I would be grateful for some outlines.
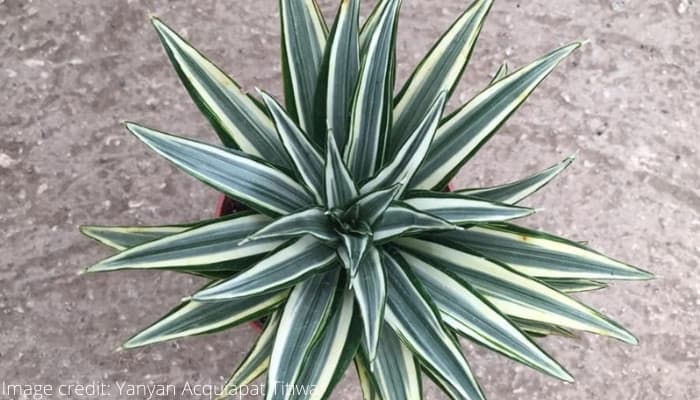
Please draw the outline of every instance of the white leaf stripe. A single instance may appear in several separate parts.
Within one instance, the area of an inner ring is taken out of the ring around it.
[[[428,151],[441,118],[445,105],[446,95],[444,92],[439,94],[437,98],[413,133],[409,135],[406,141],[400,144],[400,148],[394,159],[389,164],[382,168],[376,176],[363,185],[360,191],[364,194],[372,192],[382,188],[389,187],[398,184],[402,186],[397,196],[400,196],[424,159]]]
[[[408,234],[415,234],[428,231],[461,229],[461,228],[433,215],[415,209],[408,205],[398,202],[394,202],[394,205],[390,206],[374,226],[374,242],[380,242],[387,241],[398,236]]]
[[[453,114],[447,118],[445,123],[439,128],[429,154],[411,184],[412,189],[427,189],[440,188],[446,185],[462,166],[526,99],[529,95],[562,60],[580,46],[580,43],[574,43],[554,51],[511,74],[486,89]]]
[[[452,336],[445,331],[433,305],[429,303],[422,289],[419,289],[416,277],[409,277],[408,271],[401,266],[395,257],[384,252],[382,258],[387,276],[387,298],[386,321],[399,336],[402,340],[421,360],[423,365],[432,372],[452,394],[458,398],[484,400],[483,395],[458,345]]]
[[[221,396],[217,397],[217,400],[223,400],[228,397],[227,394],[233,392],[239,388],[250,384],[267,370],[269,365],[271,353],[281,316],[281,312],[278,308],[269,318],[261,334],[254,345],[248,353],[245,358],[226,383],[223,388]]]
[[[405,252],[399,253],[410,266],[440,310],[442,319],[450,327],[488,347],[507,356],[534,368],[563,380],[571,382],[573,378],[557,363],[544,352],[486,300],[467,284],[429,265],[423,261]]]
[[[382,161],[383,152],[390,123],[390,111],[392,104],[392,80],[391,60],[394,43],[394,33],[401,0],[390,0],[382,12],[379,23],[370,40],[366,57],[361,68],[353,104],[348,142],[345,149],[344,158],[352,175],[358,182],[374,175],[376,169]]]
[[[290,85],[292,98],[287,98],[287,108],[296,112],[300,127],[308,134],[313,127],[313,115],[314,99],[324,51],[326,44],[327,28],[315,0],[280,0],[282,26],[285,84]]]
[[[567,168],[574,160],[576,156],[570,156],[561,162],[540,172],[521,180],[512,183],[486,188],[458,190],[457,194],[476,197],[486,200],[510,204],[516,204],[545,186]]]
[[[277,169],[256,160],[241,152],[220,148],[195,141],[159,132],[131,123],[127,123],[127,128],[149,147],[181,169],[199,180],[262,213],[286,214],[296,210],[306,208],[313,203],[311,196],[297,183],[291,178]]]
[[[477,251],[486,256],[507,264],[512,268],[524,274],[540,278],[556,278],[604,280],[622,280],[649,279],[653,276],[647,272],[610,258],[592,250],[578,243],[541,232],[527,229],[511,224],[500,223],[472,227],[459,233],[449,232],[440,235],[440,240],[447,240],[458,247]]]
[[[285,149],[292,160],[298,174],[302,179],[306,186],[314,195],[319,204],[323,202],[324,163],[321,156],[306,136],[295,124],[276,101],[269,95],[262,91],[259,91],[267,108],[273,119],[277,131],[281,139]]]
[[[336,258],[336,251],[326,246],[313,237],[303,237],[292,244],[274,253],[257,264],[215,287],[198,292],[193,296],[196,301],[217,301],[250,296],[288,287],[312,274],[320,272],[331,264]]]
[[[163,237],[182,232],[190,228],[185,226],[155,226],[151,227],[143,226],[136,226],[132,227],[124,226],[80,226],[81,233],[88,237],[116,250],[124,250],[131,247],[162,238]]]
[[[613,337],[626,342],[636,344],[636,338],[621,326],[605,317],[596,311],[561,293],[537,281],[511,270],[506,265],[498,264],[481,256],[429,241],[404,238],[396,242],[401,248],[431,265],[454,274],[468,282],[491,302],[498,310],[507,315],[534,320]]]
[[[412,352],[399,338],[389,325],[382,326],[376,358],[371,366],[370,373],[374,379],[383,400],[418,400],[423,399],[420,369],[415,360]],[[370,363],[362,357],[360,357],[361,368],[368,368]]]
[[[327,135],[327,149],[325,171],[326,204],[329,210],[346,207],[345,206],[358,196],[358,190],[346,166],[343,161],[338,149],[333,135]]]
[[[244,242],[253,241],[263,239],[286,239],[305,235],[309,234],[321,240],[329,241],[334,239],[338,236],[334,231],[324,210],[320,208],[311,208],[306,210],[280,217],[249,236]]]
[[[296,383],[303,367],[304,361],[327,323],[336,293],[340,273],[338,268],[316,275],[302,282],[293,289],[285,306],[277,332],[270,361],[265,400],[287,400],[291,398],[291,392],[286,385],[292,385],[297,388]]]
[[[269,292],[264,295],[216,303],[202,303],[194,301],[187,301],[173,310],[160,320],[131,338],[124,344],[123,348],[134,348],[185,337],[216,332],[263,316],[269,313],[287,298],[288,291]]]
[[[244,245],[237,245],[249,235],[269,223],[270,219],[259,214],[248,214],[231,219],[209,223],[175,234],[131,248],[101,261],[87,270],[89,272],[111,271],[125,269],[160,269],[176,267],[184,267],[205,266],[226,261],[243,260],[250,257],[266,253],[281,245],[284,241],[274,240],[262,240]]]
[[[438,98],[442,91],[451,94],[459,80],[471,56],[474,45],[483,25],[484,20],[492,4],[492,0],[478,0],[471,5],[454,23],[446,33],[439,39],[430,52],[420,63],[412,75],[397,96],[394,111],[394,122],[390,142],[390,149],[396,149],[403,144],[407,137],[420,123],[420,118],[428,112],[433,101]]]
[[[236,83],[160,20],[153,18],[152,22],[179,76],[197,104],[213,125],[228,147],[237,146],[246,153],[264,158],[274,164],[286,167],[290,165],[270,120],[241,89]]]
[[[405,203],[419,210],[433,215],[455,224],[465,224],[483,222],[496,222],[525,217],[534,213],[534,209],[513,206],[469,197],[460,194],[429,192],[414,192],[408,194],[408,198],[404,199]]]
[[[379,253],[372,245],[368,250],[366,255],[360,263],[357,274],[352,279],[352,287],[354,291],[360,313],[364,322],[364,343],[370,363],[374,361],[376,357],[381,328],[384,323],[384,312],[386,300],[386,279]]]

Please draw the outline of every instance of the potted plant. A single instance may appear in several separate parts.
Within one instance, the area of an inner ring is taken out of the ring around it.
[[[534,210],[516,204],[548,183],[571,163],[571,158],[517,182],[494,187],[443,192],[444,187],[558,63],[580,46],[577,42],[555,50],[511,73],[503,66],[485,89],[450,115],[443,115],[445,104],[463,72],[492,1],[476,0],[438,41],[400,91],[394,96],[394,43],[400,0],[381,0],[362,27],[359,22],[359,0],[342,0],[330,33],[314,0],[281,0],[283,62],[286,108],[262,91],[258,101],[158,19],[151,21],[187,90],[215,128],[225,147],[218,147],[127,123],[126,127],[140,140],[179,168],[247,208],[243,211],[226,208],[219,218],[186,225],[143,227],[82,227],[83,233],[120,251],[87,269],[88,273],[132,269],[168,270],[203,276],[208,283],[158,321],[123,344],[128,349],[194,335],[210,333],[264,317],[267,321],[255,345],[225,386],[224,397],[267,371],[267,399],[327,398],[349,364],[354,360],[365,399],[421,399],[421,374],[426,374],[454,399],[483,399],[483,395],[457,342],[458,335],[556,378],[572,382],[572,376],[532,340],[541,336],[585,331],[636,344],[636,338],[623,327],[571,297],[570,293],[603,289],[607,280],[650,280],[651,274],[603,255],[576,242],[515,225],[508,221],[529,216]]]

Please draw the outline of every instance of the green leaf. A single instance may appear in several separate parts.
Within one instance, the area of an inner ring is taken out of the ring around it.
[[[319,208],[311,208],[303,211],[281,217],[275,220],[249,236],[243,243],[244,244],[250,241],[254,241],[262,239],[287,239],[301,236],[309,234],[320,240],[327,241],[335,240],[338,237],[330,223],[328,217],[323,209]]]
[[[355,218],[360,221],[364,221],[369,224],[373,224],[383,215],[385,211],[392,203],[397,196],[401,189],[401,185],[395,185],[386,189],[383,189],[363,195],[350,206],[346,212],[346,215]]]
[[[467,250],[475,250],[488,257],[507,264],[512,268],[526,275],[542,278],[555,278],[605,280],[637,280],[652,279],[651,274],[600,254],[578,243],[544,233],[509,224],[490,224],[471,228],[461,232],[449,232],[439,235],[441,240],[445,240]]]
[[[430,108],[425,116],[416,127],[414,132],[409,135],[404,142],[400,144],[400,148],[395,157],[391,162],[380,170],[378,174],[361,187],[360,192],[364,194],[395,185],[400,184],[401,188],[398,195],[399,197],[423,161],[429,149],[443,112],[447,95],[443,92],[437,98]]]
[[[326,326],[336,293],[340,274],[337,268],[330,271],[316,275],[302,282],[293,289],[286,304],[277,332],[270,361],[267,384],[266,400],[286,400],[291,398],[291,392],[290,387],[296,390],[304,389],[298,385],[298,379],[304,366],[304,362]]]
[[[308,237],[303,237],[292,244],[274,253],[257,264],[215,287],[198,292],[193,296],[196,301],[219,301],[236,298],[241,298],[265,293],[272,290],[278,290],[291,286],[310,275],[318,273],[330,266],[336,258],[336,252],[314,238]]]
[[[452,223],[460,225],[484,222],[496,222],[525,217],[535,213],[533,209],[520,207],[472,198],[459,194],[422,191],[408,193],[408,198],[402,200],[407,204],[419,210],[443,219]]]
[[[426,296],[415,277],[409,274],[409,268],[402,268],[403,260],[395,259],[396,255],[383,254],[383,261],[387,277],[388,288],[386,320],[391,327],[421,360],[423,365],[436,377],[453,398],[468,399],[484,399],[483,395],[457,342],[443,327],[437,312]]]
[[[572,382],[573,378],[555,361],[545,353],[490,303],[467,283],[425,263],[421,260],[405,252],[400,252],[403,258],[412,269],[441,312],[441,318],[451,328],[489,348],[526,365],[565,381]]]
[[[467,161],[472,156],[526,99],[541,82],[562,60],[580,46],[580,43],[574,43],[552,52],[504,78],[486,89],[449,117],[439,129],[425,161],[411,183],[411,188],[418,189],[443,188]]]
[[[403,238],[396,243],[404,250],[421,259],[430,265],[456,275],[470,284],[490,301],[498,309],[504,314],[521,318],[533,320],[612,337],[628,343],[636,344],[638,339],[618,324],[608,319],[598,312],[532,278],[523,275],[478,254],[457,249],[452,243],[445,245],[428,241]]]
[[[509,204],[515,204],[528,197],[546,185],[568,167],[574,160],[576,156],[570,156],[558,164],[531,176],[513,183],[486,188],[470,189],[460,190],[456,192],[457,194],[481,198],[481,199]]]
[[[275,124],[276,129],[288,154],[296,168],[297,173],[306,186],[314,195],[318,203],[322,205],[324,198],[323,190],[324,174],[324,161],[315,147],[276,101],[269,95],[262,91],[260,91],[263,100]]]
[[[412,352],[400,339],[389,325],[382,326],[376,359],[371,365],[364,357],[360,357],[362,368],[369,366],[372,375],[382,399],[395,400],[422,400],[422,385],[419,365],[417,363]]]
[[[496,83],[508,75],[508,67],[507,63],[504,63],[500,65],[498,69],[494,75],[490,84],[492,85]]]
[[[325,173],[326,203],[329,210],[345,208],[344,207],[358,196],[358,190],[346,166],[343,161],[335,142],[333,135],[328,135],[327,140],[327,149],[325,169]]]
[[[326,110],[327,129],[331,132],[340,150],[344,149],[350,126],[350,114],[359,72],[359,28],[358,24],[360,4],[360,0],[342,0],[331,36],[330,42],[326,100],[325,104]]]
[[[447,32],[442,36],[429,53],[420,63],[395,99],[394,121],[390,143],[390,149],[397,150],[407,139],[409,134],[421,124],[421,118],[425,115],[442,92],[446,92],[448,98],[455,88],[466,67],[486,17],[492,5],[492,0],[477,0],[457,19]]]
[[[294,117],[304,131],[312,137],[314,100],[327,38],[327,29],[321,13],[315,0],[280,0],[280,11],[282,23],[282,49],[286,104],[288,113]]]
[[[351,278],[355,276],[360,263],[364,257],[372,239],[367,235],[339,234],[343,245],[338,248],[338,254],[343,264],[350,274]]]
[[[127,128],[149,147],[184,171],[201,181],[258,211],[269,214],[286,214],[296,210],[306,208],[314,202],[305,189],[284,173],[239,151],[225,149],[155,131],[132,123],[127,123]]]
[[[270,361],[270,357],[281,316],[281,311],[278,309],[269,317],[264,329],[254,345],[244,359],[223,387],[222,394],[216,400],[222,400],[228,397],[227,393],[234,393],[239,388],[250,384],[267,370]]]
[[[461,228],[433,215],[415,209],[405,203],[395,202],[386,211],[374,226],[374,242],[383,242],[402,235],[419,233],[440,230],[438,231],[461,229]]]
[[[384,323],[384,313],[386,298],[386,280],[379,253],[373,246],[370,246],[364,259],[360,262],[357,274],[352,277],[352,287],[354,291],[360,313],[364,322],[364,343],[370,363],[374,361],[376,357],[381,328]]]
[[[247,266],[246,260],[252,257],[266,253],[281,245],[284,241],[274,240],[262,240],[241,245],[237,245],[249,235],[269,223],[270,219],[262,215],[245,213],[232,218],[228,218],[198,226],[180,233],[169,235],[157,240],[148,242],[129,249],[103,260],[86,270],[88,272],[102,272],[129,269],[186,269],[195,270],[200,267],[206,271],[213,264],[228,262],[231,267],[235,266],[237,262],[241,262],[243,266]]]
[[[226,147],[239,148],[246,153],[263,158],[276,165],[287,168],[291,165],[275,132],[272,123],[262,110],[258,108],[253,100],[241,90],[240,86],[190,45],[181,37],[158,19],[154,18],[152,22],[175,69],[194,101],[213,126]]]
[[[376,170],[381,164],[387,133],[390,128],[390,119],[392,103],[392,54],[394,50],[396,21],[401,0],[390,0],[382,12],[378,26],[372,35],[367,50],[367,54],[360,71],[352,112],[348,142],[345,149],[344,158],[352,175],[357,182],[373,176]]]
[[[353,322],[354,299],[352,291],[347,290],[338,295],[339,299],[328,317],[328,322],[319,335],[316,343],[308,354],[302,366],[301,372],[296,381],[296,388],[293,392],[292,399],[300,399],[317,400],[329,398],[333,388],[343,374],[349,363],[356,353],[359,346],[359,335],[352,336],[351,326]]]
[[[81,226],[80,231],[82,234],[116,250],[122,250],[178,233],[180,233],[192,227],[190,226],[88,226]]]
[[[267,292],[263,295],[215,303],[204,303],[188,300],[172,310],[164,317],[152,325],[128,340],[122,347],[126,349],[134,348],[185,337],[217,332],[261,317],[270,313],[284,301],[290,295],[288,291]]]
[[[383,11],[386,9],[387,5],[391,0],[378,0],[362,26],[360,32],[359,45],[360,43],[360,54],[363,59],[366,54],[371,39],[379,25]]]
[[[572,332],[556,325],[518,318],[514,317],[510,317],[514,324],[531,336],[544,337],[544,336],[557,335],[572,338],[576,337]]]
[[[365,358],[361,356],[361,351],[356,355],[354,361],[359,382],[363,395],[363,400],[381,400],[377,383],[376,383],[374,374],[370,371],[369,363]],[[420,391],[417,392],[420,396]]]
[[[559,291],[566,293],[576,293],[600,290],[609,286],[605,283],[592,280],[582,279],[542,279],[543,282]]]

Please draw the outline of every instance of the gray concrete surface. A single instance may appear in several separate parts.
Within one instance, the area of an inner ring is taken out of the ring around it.
[[[221,383],[255,338],[249,327],[118,354],[110,352],[124,339],[153,320],[201,283],[197,279],[169,274],[133,273],[77,277],[76,271],[109,253],[80,236],[76,226],[83,223],[123,224],[185,222],[212,215],[215,194],[154,156],[118,125],[125,118],[184,135],[214,141],[215,137],[180,85],[146,19],[149,12],[162,17],[251,90],[255,85],[280,94],[278,13],[275,0],[179,1],[0,0],[0,378],[3,382],[53,385],[96,382],[112,385],[108,397],[120,398],[115,383],[151,384]],[[494,183],[549,165],[578,150],[579,160],[563,177],[529,203],[545,209],[527,224],[589,242],[600,250],[658,273],[658,281],[614,285],[605,292],[581,296],[637,333],[642,345],[634,347],[584,334],[579,340],[548,339],[541,342],[578,378],[576,384],[565,385],[465,343],[465,350],[490,399],[659,399],[692,400],[700,398],[700,279],[697,272],[700,255],[700,112],[700,9],[689,0],[499,1],[495,5],[453,106],[480,88],[502,60],[517,66],[568,40],[589,39],[590,43],[563,65],[459,176],[461,186]],[[435,38],[469,2],[405,0],[399,40],[399,77],[403,79]],[[351,373],[333,398],[360,398]],[[427,399],[443,398],[432,385],[426,384]],[[323,9],[332,14],[336,1],[324,0]]]

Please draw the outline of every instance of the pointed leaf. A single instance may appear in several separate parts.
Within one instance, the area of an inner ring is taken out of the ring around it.
[[[362,352],[358,352],[358,355],[355,356],[354,361],[359,382],[363,395],[363,400],[381,400],[377,383],[376,383],[374,375],[370,370],[369,362],[359,354]]]
[[[325,169],[325,188],[327,209],[332,210],[338,208],[343,208],[350,202],[358,196],[358,190],[350,174],[341,157],[335,141],[333,135],[328,135],[327,142],[327,149]]]
[[[560,163],[531,176],[513,183],[488,188],[468,189],[457,191],[456,193],[463,195],[481,198],[481,199],[509,204],[516,204],[525,198],[531,195],[546,185],[553,179],[566,169],[574,160],[576,156],[570,156]]]
[[[264,293],[271,290],[278,290],[291,286],[308,276],[326,270],[336,258],[335,250],[327,247],[316,239],[308,236],[302,238],[264,259],[259,263],[215,287],[198,292],[193,296],[196,301],[220,301],[229,299],[246,297]]]
[[[507,264],[512,268],[526,275],[542,278],[559,278],[603,280],[641,280],[653,278],[651,274],[598,253],[578,243],[544,233],[509,224],[502,223],[473,227],[460,233],[448,232],[440,235],[440,239],[476,251],[488,257]]]
[[[327,38],[327,29],[321,13],[315,0],[280,0],[280,11],[282,23],[282,43],[283,67],[285,86],[285,95],[287,102],[287,109],[290,115],[294,116],[302,129],[312,136],[314,98]]]
[[[368,250],[366,255],[360,264],[357,273],[352,279],[352,285],[360,312],[362,317],[364,330],[364,343],[370,364],[375,360],[380,336],[380,330],[384,322],[384,313],[386,298],[386,280],[379,253],[372,245]]]
[[[187,226],[135,226],[131,227],[125,226],[80,226],[80,232],[86,236],[116,250],[122,250],[142,244],[184,231],[191,228]]]
[[[507,63],[504,63],[500,65],[498,69],[494,75],[490,84],[492,85],[496,83],[508,75],[508,67]]]
[[[343,246],[338,248],[338,254],[345,267],[349,272],[351,277],[355,276],[360,263],[364,257],[368,248],[371,239],[369,236],[365,235],[341,234],[340,236]]]
[[[330,271],[316,275],[302,282],[293,289],[285,306],[273,347],[268,374],[266,400],[286,400],[291,398],[291,390],[286,390],[290,387],[301,389],[296,383],[304,366],[304,361],[310,353],[320,334],[326,325],[336,293],[340,273],[337,268]]]
[[[539,337],[555,335],[573,338],[577,337],[572,332],[556,325],[518,318],[514,317],[510,317],[513,322],[522,330],[531,336]]]
[[[397,149],[407,140],[409,133],[415,130],[421,123],[421,119],[428,111],[435,100],[444,91],[448,97],[452,93],[464,71],[471,56],[474,45],[483,25],[486,16],[492,5],[492,0],[477,0],[457,19],[447,32],[442,36],[429,53],[420,63],[397,96],[394,111],[394,124],[392,130],[390,149]]]
[[[352,175],[358,182],[372,176],[382,161],[387,133],[390,128],[390,119],[392,103],[392,54],[394,49],[396,21],[401,0],[390,0],[382,12],[379,23],[370,40],[366,57],[361,68],[353,106],[348,141],[345,149],[344,158]]]
[[[297,173],[302,179],[306,186],[314,195],[320,205],[323,201],[324,162],[321,156],[315,147],[276,101],[269,95],[261,91],[262,98],[275,124],[276,129],[281,139],[285,149],[296,168]]]
[[[405,203],[419,210],[443,219],[452,223],[460,225],[482,222],[497,222],[529,216],[534,213],[533,209],[511,206],[504,204],[472,198],[462,195],[451,193],[428,192],[416,191],[408,194],[408,199],[403,199]]]
[[[395,185],[391,187],[366,194],[362,196],[350,206],[346,214],[357,218],[358,220],[367,222],[369,224],[373,224],[381,217],[397,196],[401,189],[401,185]]]
[[[435,267],[456,275],[470,284],[483,295],[497,308],[505,314],[521,318],[534,320],[613,337],[628,343],[636,344],[637,340],[634,336],[618,324],[608,319],[598,312],[563,294],[535,280],[511,270],[506,266],[492,261],[478,254],[457,250],[451,242],[449,246],[428,241],[404,238],[396,242],[404,250]]]
[[[370,368],[370,372],[382,399],[395,400],[419,400],[423,398],[420,368],[412,352],[398,337],[391,327],[386,324],[382,327],[377,352],[377,357],[372,365],[363,355],[359,359],[361,368]]]
[[[395,185],[400,183],[401,189],[398,195],[399,197],[423,161],[429,149],[442,115],[445,104],[446,96],[445,91],[437,96],[437,98],[430,108],[425,116],[416,127],[415,131],[406,137],[405,141],[399,144],[400,147],[393,161],[381,169],[377,175],[362,186],[360,192],[364,194]]]
[[[563,380],[572,382],[573,378],[555,361],[545,353],[531,340],[504,316],[489,302],[467,283],[433,267],[419,259],[405,252],[399,253],[412,269],[441,312],[441,318],[448,326],[493,350],[503,354],[526,365]]]
[[[285,214],[300,209],[306,208],[314,202],[311,197],[302,187],[286,174],[247,155],[238,151],[225,149],[155,131],[132,123],[127,123],[127,128],[142,141],[155,151],[181,169],[199,180],[255,209],[265,213],[276,214]]]
[[[484,399],[483,395],[458,344],[451,335],[446,332],[433,306],[426,297],[425,291],[419,288],[415,277],[409,275],[408,269],[402,268],[403,261],[397,261],[394,255],[390,256],[385,251],[383,261],[387,276],[388,290],[386,316],[386,320],[391,327],[421,360],[423,365],[435,376],[439,379],[446,390],[453,398],[474,399]]]
[[[594,291],[603,289],[607,287],[606,283],[591,280],[581,279],[542,279],[543,282],[559,291],[566,293],[576,293]]]
[[[155,17],[152,22],[169,57],[183,83],[197,105],[209,120],[227,147],[238,148],[249,154],[260,157],[282,167],[287,167],[291,165],[275,132],[272,123],[262,110],[258,108],[252,99],[241,90],[240,86],[190,45],[176,33]]]
[[[374,235],[373,237],[375,242],[385,241],[402,235],[411,234],[416,234],[424,232],[440,230],[440,231],[449,230],[462,229],[461,228],[433,215],[417,210],[406,204],[395,202],[382,216],[374,226]]]
[[[306,210],[280,217],[249,236],[244,242],[255,241],[262,239],[287,239],[302,236],[308,234],[312,235],[320,240],[329,241],[336,239],[337,235],[333,229],[324,210],[320,208],[311,208]]]
[[[360,37],[359,41],[360,47],[360,54],[363,59],[366,54],[369,46],[371,37],[373,36],[380,22],[382,14],[385,9],[391,0],[378,0],[372,10],[363,24],[360,31]]]
[[[417,189],[443,188],[465,163],[526,99],[529,95],[556,66],[561,61],[579,47],[581,43],[575,43],[554,51],[513,73],[486,89],[448,118],[444,124],[439,128],[428,156],[411,183],[411,187]]]

